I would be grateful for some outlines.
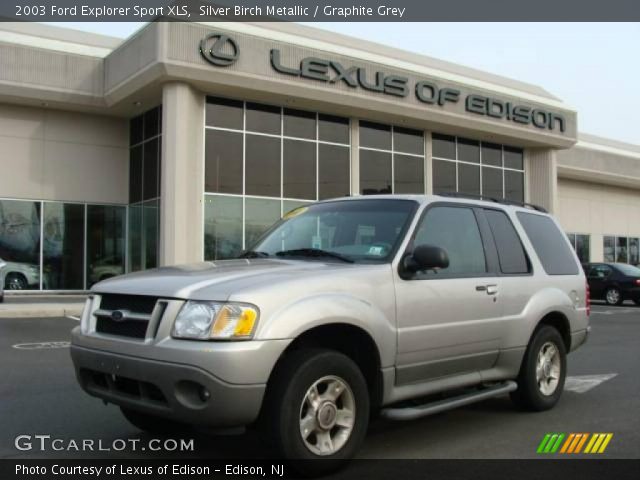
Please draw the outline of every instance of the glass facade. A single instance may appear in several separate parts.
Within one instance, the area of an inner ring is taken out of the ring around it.
[[[433,133],[432,137],[433,177],[433,190],[435,194],[442,193],[457,192],[474,195],[518,201],[524,202],[524,157],[522,149],[492,143]]]
[[[369,122],[359,121],[359,151],[360,193],[365,195],[370,194],[425,194],[425,174],[424,135],[422,131],[414,130]]]
[[[260,237],[265,230],[289,210],[313,201],[350,195],[350,124],[348,119],[318,113],[208,96],[206,106],[205,135],[205,246],[204,259],[211,260],[235,257]]]
[[[590,263],[590,236],[585,234],[569,233],[568,232],[567,236],[577,255],[581,263]]]
[[[640,238],[636,237],[612,236],[603,236],[603,257],[605,262],[628,263],[634,265],[640,264]]]
[[[0,258],[8,264],[0,270],[0,278],[6,290],[84,290],[100,280],[124,272],[124,251],[126,206],[14,200],[0,200]]]
[[[129,224],[128,248],[129,260],[128,270],[133,271],[156,267],[158,263],[159,242],[161,165],[162,119],[162,107],[158,106],[130,120]]]

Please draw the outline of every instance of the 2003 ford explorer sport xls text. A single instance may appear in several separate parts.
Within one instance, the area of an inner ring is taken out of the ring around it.
[[[589,296],[584,274],[574,252],[555,220],[539,207],[453,196],[404,196],[357,197],[319,202],[290,211],[238,259],[168,267],[116,277],[96,284],[86,304],[80,326],[73,330],[71,352],[80,384],[90,394],[119,406],[126,418],[139,428],[150,432],[186,424],[220,427],[255,425],[265,431],[282,456],[289,459],[325,459],[319,468],[328,471],[355,455],[365,436],[371,413],[377,412],[389,419],[408,420],[509,392],[517,406],[538,411],[552,408],[561,397],[567,369],[567,353],[582,345],[588,337]]]

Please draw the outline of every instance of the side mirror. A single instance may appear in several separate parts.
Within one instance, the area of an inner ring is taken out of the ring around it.
[[[416,246],[411,254],[405,257],[404,264],[405,269],[411,272],[441,268],[447,268],[449,265],[449,260],[447,252],[442,248],[435,246],[423,244],[423,245]]]

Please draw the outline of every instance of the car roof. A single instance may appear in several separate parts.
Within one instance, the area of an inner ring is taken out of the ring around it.
[[[476,198],[473,196],[467,196],[455,194],[434,195],[404,194],[376,194],[372,195],[360,195],[322,200],[317,203],[326,203],[338,201],[371,200],[409,200],[414,201],[422,205],[437,202],[458,203],[467,205],[471,204],[486,207],[497,208],[506,210],[509,209],[517,211],[536,212],[536,213],[547,214],[546,210],[541,207],[535,205],[505,200]]]

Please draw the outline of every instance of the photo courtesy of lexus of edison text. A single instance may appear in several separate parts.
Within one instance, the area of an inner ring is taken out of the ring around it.
[[[451,3],[395,1],[180,0],[25,1],[0,5],[0,365],[0,478],[90,478],[280,477],[474,479],[482,477],[533,479],[549,476],[583,480],[635,478],[640,467],[640,266],[640,95],[637,88],[640,69],[632,48],[640,44],[640,10],[624,0],[570,6],[549,0],[532,3],[459,0]]]

